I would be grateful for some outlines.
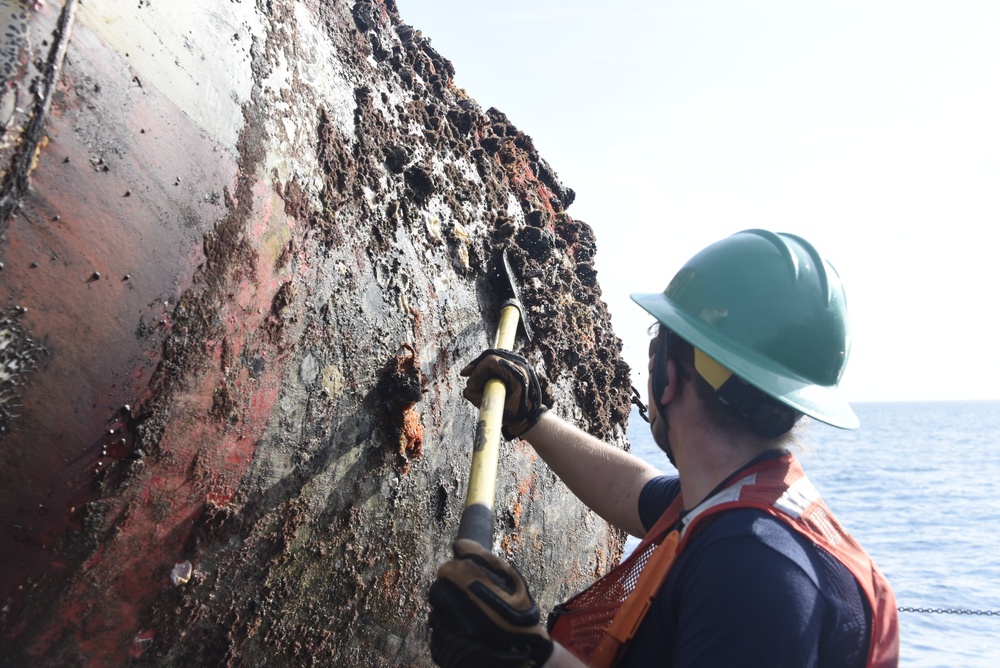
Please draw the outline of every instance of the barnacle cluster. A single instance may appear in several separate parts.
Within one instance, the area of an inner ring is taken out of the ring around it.
[[[21,387],[25,376],[36,369],[39,360],[46,350],[31,338],[18,319],[27,311],[22,307],[14,306],[0,310],[0,435],[7,433],[13,420],[17,417],[17,413],[21,400]]]

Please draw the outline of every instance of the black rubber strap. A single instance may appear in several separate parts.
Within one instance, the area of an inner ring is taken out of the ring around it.
[[[465,507],[463,511],[458,532],[458,538],[470,539],[476,542],[488,550],[492,550],[493,544],[493,518],[492,509],[481,503],[474,503]]]

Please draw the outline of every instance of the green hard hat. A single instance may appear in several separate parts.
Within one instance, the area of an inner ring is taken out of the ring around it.
[[[632,299],[674,333],[762,392],[805,414],[836,427],[854,430],[860,422],[838,387],[849,355],[850,341],[844,290],[837,272],[806,240],[794,235],[754,229],[739,232],[702,250],[685,264],[662,293],[632,294]]]

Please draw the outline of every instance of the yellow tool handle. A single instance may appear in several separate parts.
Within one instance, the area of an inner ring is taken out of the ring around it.
[[[493,512],[503,411],[507,391],[501,380],[491,378],[485,384],[476,431],[469,485],[457,538],[468,538],[474,540],[487,549],[492,549],[493,537]],[[521,308],[515,303],[509,302],[502,308],[494,347],[511,351],[515,341]]]
[[[513,351],[518,325],[521,315],[520,306],[515,302],[512,301],[505,304],[501,310],[496,339],[494,347],[496,348]]]

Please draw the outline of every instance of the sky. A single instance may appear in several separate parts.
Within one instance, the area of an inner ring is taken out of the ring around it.
[[[842,386],[849,401],[1000,399],[996,279],[1000,186],[1000,1],[843,0],[825,3],[796,0],[633,0],[628,3],[587,0],[396,0],[403,20],[421,31],[456,68],[455,82],[485,108],[496,107],[533,140],[539,152],[577,196],[567,213],[593,227],[597,237],[597,276],[637,387],[646,388],[647,329],[653,320],[629,299],[629,293],[662,291],[676,271],[701,248],[740,230],[758,227],[805,236],[837,268],[847,292],[853,344]]]

